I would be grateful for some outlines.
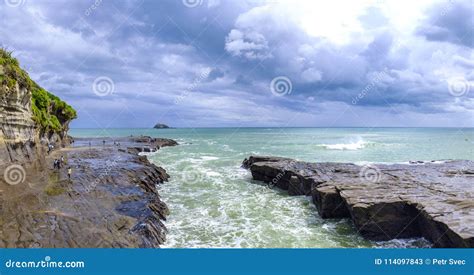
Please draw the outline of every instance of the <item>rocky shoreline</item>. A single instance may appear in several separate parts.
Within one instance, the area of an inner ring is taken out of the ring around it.
[[[168,214],[168,208],[160,198],[155,185],[165,182],[169,177],[165,170],[150,163],[145,156],[139,156],[138,152],[151,152],[165,146],[174,146],[178,144],[173,140],[144,137],[75,139],[74,145],[52,152],[39,165],[37,161],[34,166],[17,166],[17,175],[22,177],[20,182],[13,185],[4,176],[0,181],[0,247],[65,247],[69,248],[84,247],[159,247],[165,240],[166,229],[162,222]],[[61,169],[53,169],[52,160],[64,156],[65,163]],[[70,166],[73,176],[68,180],[67,170]]]
[[[358,232],[367,239],[379,241],[400,238],[423,237],[430,241],[434,247],[474,247],[474,162],[465,160],[434,162],[418,162],[409,164],[375,165],[360,166],[348,163],[308,163],[285,158],[261,156],[251,156],[243,161],[243,167],[250,170],[254,180],[262,181],[285,190],[291,195],[304,195],[311,196],[322,218],[350,218]]]

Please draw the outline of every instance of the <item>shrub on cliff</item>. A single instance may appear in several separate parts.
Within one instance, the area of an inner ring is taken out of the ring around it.
[[[14,58],[10,52],[0,48],[0,86],[6,86],[12,89],[18,84],[20,88],[27,88],[31,93],[32,118],[44,132],[49,132],[50,131],[59,132],[63,131],[69,121],[77,117],[76,111],[69,105],[56,96],[48,92],[33,81],[25,71],[20,68],[18,60]]]

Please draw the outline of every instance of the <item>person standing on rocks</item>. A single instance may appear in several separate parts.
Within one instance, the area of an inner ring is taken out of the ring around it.
[[[72,168],[70,167],[69,166],[67,171],[68,177],[69,182],[71,179],[72,172]]]
[[[53,150],[54,146],[50,144],[48,144],[48,153],[47,151],[48,155],[49,155],[52,150]]]

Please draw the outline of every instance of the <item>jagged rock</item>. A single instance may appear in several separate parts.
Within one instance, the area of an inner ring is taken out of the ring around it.
[[[288,191],[292,195],[311,195],[320,215],[324,218],[337,218],[346,217],[351,218],[358,232],[365,237],[372,240],[387,240],[397,238],[424,237],[432,242],[434,247],[474,247],[474,174],[474,162],[465,160],[438,162],[415,162],[415,164],[402,164],[359,166],[348,163],[313,163],[301,162],[286,158],[252,156],[243,162],[243,166],[250,170],[254,179],[270,183]]]
[[[130,153],[137,154],[143,152],[154,152],[158,150],[163,147],[174,146],[179,145],[175,140],[163,138],[154,138],[147,136],[139,136],[137,137],[131,137],[126,139],[135,143],[133,147],[127,147],[127,151]],[[119,138],[120,139],[114,139],[114,142],[119,143],[123,143],[123,140]],[[127,142],[127,140],[124,141]]]
[[[172,139],[162,138],[153,138],[149,136],[139,136],[137,137],[130,137],[130,140],[137,143],[146,143],[148,148],[157,149],[162,148],[160,147],[175,146],[179,144],[174,140]]]

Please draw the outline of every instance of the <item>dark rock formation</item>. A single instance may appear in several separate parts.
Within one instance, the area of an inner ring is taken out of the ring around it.
[[[88,139],[76,138],[73,146],[53,152],[46,160],[51,163],[52,159],[64,156],[66,164],[59,170],[41,166],[24,170],[24,180],[16,185],[7,184],[0,179],[0,247],[128,247],[159,247],[165,240],[166,229],[162,222],[169,213],[167,206],[160,198],[155,185],[165,182],[169,177],[165,170],[150,163],[145,156],[127,153],[125,148],[141,146],[153,146],[152,144],[127,138],[113,139]],[[67,167],[72,167],[72,178],[68,180]],[[115,141],[120,140],[120,145]]]
[[[158,123],[152,128],[159,129],[166,129],[171,128],[165,124]]]
[[[374,165],[362,166],[346,163],[307,163],[285,158],[253,156],[243,161],[243,166],[250,170],[254,179],[266,182],[286,190],[292,195],[311,195],[320,215],[324,218],[337,218],[346,217],[351,218],[358,232],[366,238],[372,240],[388,240],[396,238],[424,237],[432,242],[434,247],[474,247],[474,162],[465,160],[438,162],[417,162],[413,164]]]
[[[178,144],[175,140],[164,138],[153,138],[149,136],[140,136],[136,137],[131,137],[130,140],[131,140],[138,143],[144,143],[148,144],[152,147],[154,147],[158,149],[162,147],[173,146],[178,145]]]
[[[137,146],[129,147],[127,149],[128,152],[137,154],[143,152],[154,152],[158,150],[163,147],[174,146],[178,145],[178,144],[175,140],[163,138],[154,138],[147,136],[140,136],[136,137],[131,137],[130,139],[135,142]],[[116,141],[120,143],[120,140]]]

